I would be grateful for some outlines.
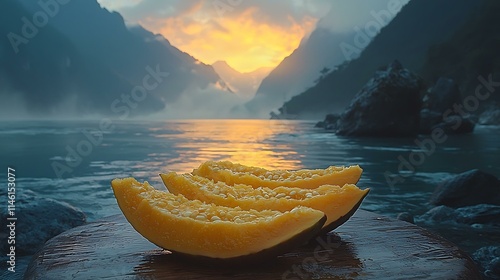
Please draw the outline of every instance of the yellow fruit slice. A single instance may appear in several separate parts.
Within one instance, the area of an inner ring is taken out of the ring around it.
[[[294,171],[280,170],[268,170],[263,168],[247,166],[226,161],[207,161],[199,166],[198,168],[193,170],[192,174],[211,179],[217,182],[222,181],[229,185],[240,184],[246,184],[256,188],[261,187],[275,188],[280,186],[312,189],[324,185],[336,185],[343,186],[346,184],[356,184],[362,173],[362,169],[358,166],[341,167],[331,166],[325,169],[320,169],[310,170],[306,169]]]
[[[174,194],[182,194],[187,198],[229,207],[239,207],[246,210],[252,209],[261,211],[268,209],[283,211],[289,211],[295,207],[300,206],[305,206],[322,211],[326,214],[327,220],[324,225],[322,232],[328,232],[339,226],[346,221],[357,209],[366,195],[368,194],[369,189],[361,190],[357,186],[350,184],[342,187],[338,186],[326,185],[321,186],[314,189],[307,189],[283,187],[279,187],[272,189],[264,187],[254,188],[252,186],[241,184],[237,184],[230,186],[223,182],[215,182],[209,179],[189,174],[184,174],[180,175],[173,172],[160,175],[165,185],[170,192]]]
[[[113,180],[111,184],[119,206],[125,216],[132,226],[142,235],[156,245],[184,256],[196,257],[201,260],[218,261],[260,261],[271,258],[284,253],[305,242],[318,233],[326,219],[325,215],[320,211],[305,207],[298,207],[286,212],[282,212],[271,210],[260,211],[220,206],[209,204],[196,200],[189,200],[181,195],[176,195],[155,189],[146,182],[140,183],[131,178]]]

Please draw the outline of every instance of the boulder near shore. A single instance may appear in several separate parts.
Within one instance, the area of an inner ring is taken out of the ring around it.
[[[423,80],[418,76],[402,66],[400,62],[396,60],[386,67],[376,72],[374,76],[357,94],[338,122],[337,135],[346,136],[400,137],[417,135],[419,130],[419,113],[421,109],[421,93],[424,88]]]
[[[441,184],[435,191],[431,198],[430,203],[437,206],[442,205],[454,208],[483,204],[500,205],[500,182],[498,178],[492,175],[476,169],[475,169],[457,175],[441,183]]]
[[[16,194],[16,208],[15,212],[16,222],[16,252],[20,255],[30,255],[36,252],[43,246],[46,241],[63,232],[74,227],[82,225],[86,222],[86,215],[79,209],[72,206],[67,203],[47,198],[42,198],[32,191],[28,190],[22,190]],[[5,253],[10,245],[6,242],[2,242],[0,249]],[[7,220],[7,206],[0,214],[2,220]]]

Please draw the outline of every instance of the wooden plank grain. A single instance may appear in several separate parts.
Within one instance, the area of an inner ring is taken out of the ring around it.
[[[359,209],[356,214],[345,224],[330,234],[316,238],[306,245],[279,257],[275,261],[257,265],[236,267],[214,266],[180,259],[175,255],[159,248],[139,235],[121,215],[110,217],[72,229],[48,241],[42,250],[34,256],[25,275],[25,279],[227,279],[410,279],[481,279],[480,273],[470,258],[457,247],[444,239],[426,230],[411,224],[381,216]]]

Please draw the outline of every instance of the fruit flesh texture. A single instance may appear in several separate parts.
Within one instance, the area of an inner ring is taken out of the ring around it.
[[[173,172],[160,175],[165,185],[170,192],[176,194],[181,194],[190,199],[195,199],[214,204],[231,207],[239,207],[247,210],[251,209],[260,210],[264,210],[269,209],[281,211],[288,211],[299,205],[308,207],[322,211],[326,214],[327,220],[323,227],[332,229],[328,226],[347,214],[354,208],[358,207],[360,203],[369,191],[369,189],[361,190],[356,185],[349,184],[342,187],[329,185],[324,185],[314,189],[305,189],[297,188],[279,187],[272,189],[263,187],[255,188],[248,185],[240,184],[229,186],[223,182],[215,182],[209,179],[189,174],[184,174],[180,175]]]
[[[247,166],[226,161],[207,161],[199,166],[198,168],[193,170],[191,174],[211,179],[217,182],[222,181],[229,185],[240,184],[245,184],[250,185],[255,188],[260,187],[275,188],[280,186],[310,189],[316,188],[323,185],[334,185],[343,186],[347,184],[356,184],[361,176],[362,170],[358,165],[346,167],[339,166],[331,166],[325,169],[320,169],[308,170],[306,169],[294,171],[282,170],[268,170],[263,168]]]
[[[194,256],[201,256],[210,258],[227,259],[248,255],[255,254],[263,250],[269,249],[315,227],[319,230],[324,222],[324,214],[320,211],[305,207],[298,207],[285,213],[271,210],[262,211],[250,210],[250,211],[208,204],[195,200],[189,200],[181,195],[177,195],[157,190],[146,182],[140,183],[132,178],[112,180],[112,187],[119,205],[126,218],[138,232],[154,244],[166,249]]]

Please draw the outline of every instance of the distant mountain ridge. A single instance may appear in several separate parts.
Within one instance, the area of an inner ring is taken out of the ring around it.
[[[28,111],[43,115],[56,114],[65,110],[78,115],[99,114],[114,116],[125,116],[125,111],[117,109],[127,105],[130,115],[147,114],[162,110],[166,104],[173,102],[189,87],[197,87],[202,89],[212,84],[217,84],[224,89],[224,84],[212,67],[204,64],[174,47],[163,37],[152,33],[139,26],[127,27],[122,17],[117,12],[110,12],[102,7],[94,0],[74,0],[61,4],[57,1],[18,0],[20,1],[1,1],[0,6],[0,76],[0,97],[9,100],[14,100],[26,107]],[[39,31],[28,42],[19,44],[17,54],[7,34],[15,34],[22,36],[26,24],[25,19]],[[144,85],[147,75],[157,78],[149,81],[150,87]],[[130,101],[134,88],[140,99]],[[38,22],[40,27],[35,26],[37,20],[44,20],[43,14],[46,18],[46,22]],[[52,6],[41,6],[42,3],[52,3]]]
[[[312,117],[316,118],[321,117],[326,113],[343,111],[353,97],[379,67],[387,64],[396,59],[400,60],[407,68],[418,73],[425,63],[427,52],[431,46],[444,41],[456,30],[478,9],[481,1],[459,0],[448,0],[418,1],[414,0],[409,2],[391,22],[385,27],[381,31],[366,48],[359,57],[343,65],[336,70],[331,72],[318,83],[285,103],[279,110],[305,118]]]
[[[247,103],[245,106],[251,113],[260,116],[269,116],[269,111],[278,108],[281,104],[302,91],[314,85],[315,81],[321,76],[320,71],[325,68],[332,69],[346,60],[339,48],[340,44],[351,39],[353,34],[347,33],[335,33],[325,28],[318,27],[310,34],[309,38],[305,39],[295,51],[287,57],[264,79],[259,87],[254,99]]]
[[[216,72],[221,78],[225,83],[228,88],[235,93],[243,97],[248,99],[252,98],[255,94],[258,88],[264,77],[266,77],[273,68],[267,67],[263,67],[250,72],[242,73],[238,71],[233,68],[225,61],[218,61],[214,63],[213,62],[212,66]]]

